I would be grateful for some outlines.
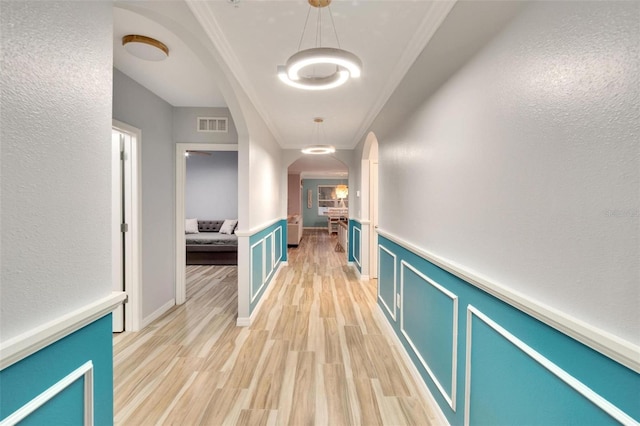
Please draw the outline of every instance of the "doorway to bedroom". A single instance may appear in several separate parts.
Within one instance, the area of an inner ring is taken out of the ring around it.
[[[176,304],[183,304],[190,293],[186,284],[222,274],[229,280],[237,276],[237,238],[234,231],[237,226],[238,214],[238,146],[234,144],[177,144],[176,163]]]

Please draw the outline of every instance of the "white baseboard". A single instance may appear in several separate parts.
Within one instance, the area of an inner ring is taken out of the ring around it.
[[[439,405],[434,398],[415,365],[412,361],[404,346],[395,332],[378,304],[376,304],[377,308],[374,310],[376,317],[378,323],[382,325],[388,335],[391,336],[403,360],[415,382],[419,391],[425,399],[429,401],[434,408],[434,412],[437,417],[436,425],[450,425],[447,419]]]
[[[146,317],[142,321],[142,325],[141,329],[143,329],[160,317],[170,309],[176,305],[175,299],[171,299],[155,311]]]

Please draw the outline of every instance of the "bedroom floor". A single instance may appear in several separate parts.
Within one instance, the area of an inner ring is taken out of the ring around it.
[[[334,250],[337,240],[325,231],[306,231],[299,247],[288,249],[289,265],[282,267],[254,324],[248,328],[236,327],[237,299],[237,266],[187,266],[187,303],[173,309],[141,332],[114,335],[114,375],[115,425],[153,425],[157,424],[202,425],[240,424],[244,425],[307,424],[345,425],[350,424],[428,425],[436,422],[430,403],[421,397],[399,354],[383,328],[377,322],[375,311],[376,280],[359,281],[347,265],[344,254]]]

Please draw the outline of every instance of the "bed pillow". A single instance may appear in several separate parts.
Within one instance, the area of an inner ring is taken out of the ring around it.
[[[197,218],[193,218],[195,219],[186,219],[185,224],[185,234],[197,234],[199,233],[198,226],[198,222]]]
[[[238,221],[234,220],[226,219],[222,225],[219,231],[220,234],[232,234],[234,231]]]

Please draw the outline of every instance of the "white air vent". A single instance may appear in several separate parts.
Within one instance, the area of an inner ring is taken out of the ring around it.
[[[197,132],[228,132],[227,117],[197,117]]]

